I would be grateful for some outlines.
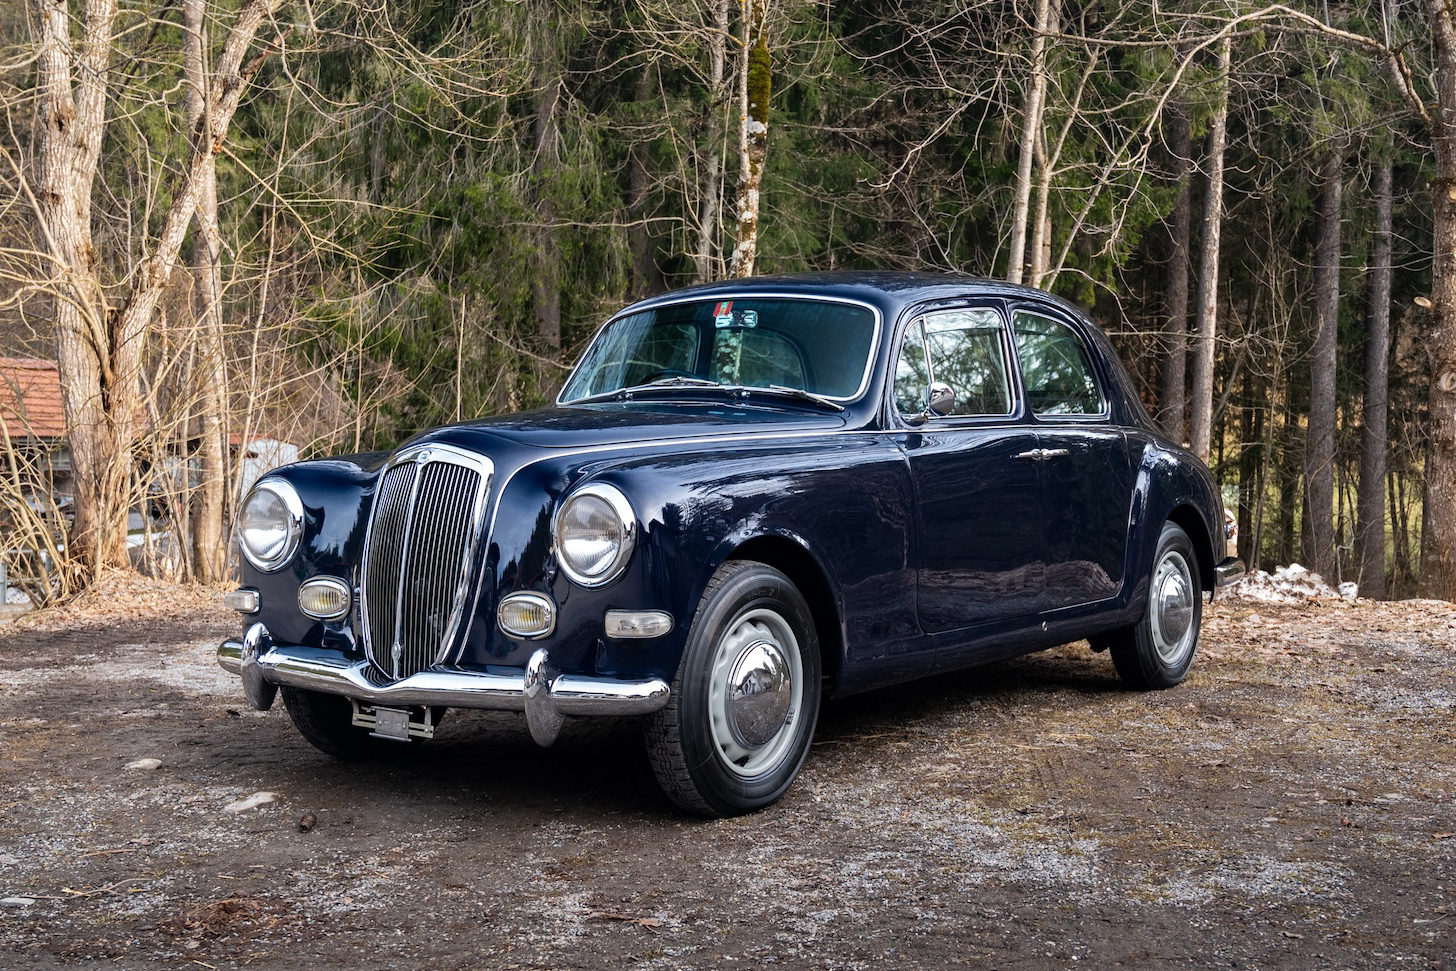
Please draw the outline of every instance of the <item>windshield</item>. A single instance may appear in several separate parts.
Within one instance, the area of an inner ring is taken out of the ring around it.
[[[875,339],[876,315],[865,306],[826,301],[772,298],[691,301],[669,305],[618,318],[604,328],[578,364],[559,397],[562,404],[661,381],[664,387],[687,387],[700,385],[792,389],[831,399],[849,399],[861,393]]]

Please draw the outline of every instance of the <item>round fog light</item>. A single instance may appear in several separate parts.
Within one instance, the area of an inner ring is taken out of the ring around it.
[[[299,609],[309,617],[326,620],[341,618],[347,614],[352,604],[352,596],[349,586],[340,579],[329,577],[316,577],[304,582],[300,587],[298,593]]]
[[[539,638],[550,634],[555,629],[556,613],[554,602],[543,594],[531,592],[524,592],[510,595],[502,600],[498,608],[498,624],[506,634],[524,638]]]

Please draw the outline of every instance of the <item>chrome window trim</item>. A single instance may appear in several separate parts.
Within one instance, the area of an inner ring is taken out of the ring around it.
[[[403,448],[378,469],[376,487],[391,469],[406,463],[448,462],[475,470],[481,476],[470,518],[470,532],[465,543],[460,568],[462,579],[452,601],[450,622],[442,634],[440,648],[434,660],[437,665],[445,662],[458,643],[463,643],[473,617],[466,614],[465,607],[467,599],[473,604],[478,600],[480,581],[469,571],[484,536],[488,500],[494,476],[494,464],[489,457],[457,446],[439,443],[424,443]],[[376,520],[374,507],[378,499],[377,490],[371,502],[360,567],[359,604],[361,637],[366,657],[381,671],[387,671],[377,654],[369,622],[367,583],[362,581],[369,576],[371,552]],[[395,604],[396,638],[403,611],[404,573],[401,569]],[[418,474],[411,486],[410,504],[411,510],[417,497],[420,478]],[[409,529],[401,548],[407,552],[409,548]]]
[[[264,476],[254,487],[244,501],[244,508],[253,493],[262,491],[271,493],[283,503],[288,514],[288,538],[280,554],[271,560],[263,560],[255,556],[241,536],[239,529],[239,547],[247,560],[257,569],[266,573],[276,572],[284,567],[298,551],[303,531],[304,510],[301,499],[295,487],[284,478]]]
[[[979,310],[988,310],[999,318],[999,344],[1009,411],[997,414],[928,416],[927,420],[939,426],[956,427],[963,422],[989,423],[1014,421],[1023,414],[1022,397],[1017,379],[1019,375],[1019,359],[1012,358],[1012,336],[1008,328],[1008,315],[997,305],[990,303],[972,303],[965,306],[947,306],[916,312],[908,322],[894,361],[890,362],[887,373],[890,377],[892,406],[894,404],[893,377],[898,367],[899,355],[911,328],[917,324],[921,325],[920,338],[931,384],[936,383],[934,362],[930,349],[927,323],[936,316]],[[906,427],[917,427],[905,422],[906,416],[895,406],[891,409]],[[918,426],[919,431],[925,431],[925,426]]]
[[[836,402],[849,402],[858,400],[864,395],[872,381],[881,344],[884,325],[883,315],[878,307],[867,301],[844,297],[766,290],[745,289],[732,291],[731,299],[764,300],[770,299],[839,304],[868,310],[873,316],[873,334],[860,384],[855,392],[847,396],[820,395],[828,400]],[[639,313],[694,303],[708,303],[726,298],[723,294],[713,295],[695,295],[654,304],[649,307],[632,306],[612,316],[599,327],[592,340],[578,357],[577,366],[588,357],[609,327],[620,319]],[[571,385],[578,368],[573,367],[562,386],[563,390]],[[559,406],[567,406],[584,399],[563,400],[559,393],[555,403]]]

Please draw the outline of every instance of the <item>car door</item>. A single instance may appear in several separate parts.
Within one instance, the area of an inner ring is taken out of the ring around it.
[[[1117,595],[1122,586],[1134,473],[1124,432],[1113,423],[1108,398],[1088,344],[1072,325],[1050,309],[1036,305],[1013,306],[1011,320],[1027,408],[1035,418],[1045,511],[1047,552],[1041,608],[1051,610],[1095,602]]]
[[[1012,380],[1011,351],[1001,306],[981,305],[926,313],[911,322],[901,341],[893,391],[898,420],[908,431],[898,437],[908,459],[918,508],[918,551],[917,612],[924,631],[938,633],[1035,613],[1043,587],[1044,534],[1037,463],[1023,456],[1036,448],[1035,430],[1022,419]],[[933,382],[949,385],[956,399],[946,415],[926,415],[926,394]]]

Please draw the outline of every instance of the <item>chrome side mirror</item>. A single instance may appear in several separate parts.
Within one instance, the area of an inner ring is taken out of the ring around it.
[[[944,417],[951,413],[955,406],[955,394],[950,385],[940,382],[932,382],[929,387],[926,396],[926,406],[924,414],[926,418],[939,417]]]

